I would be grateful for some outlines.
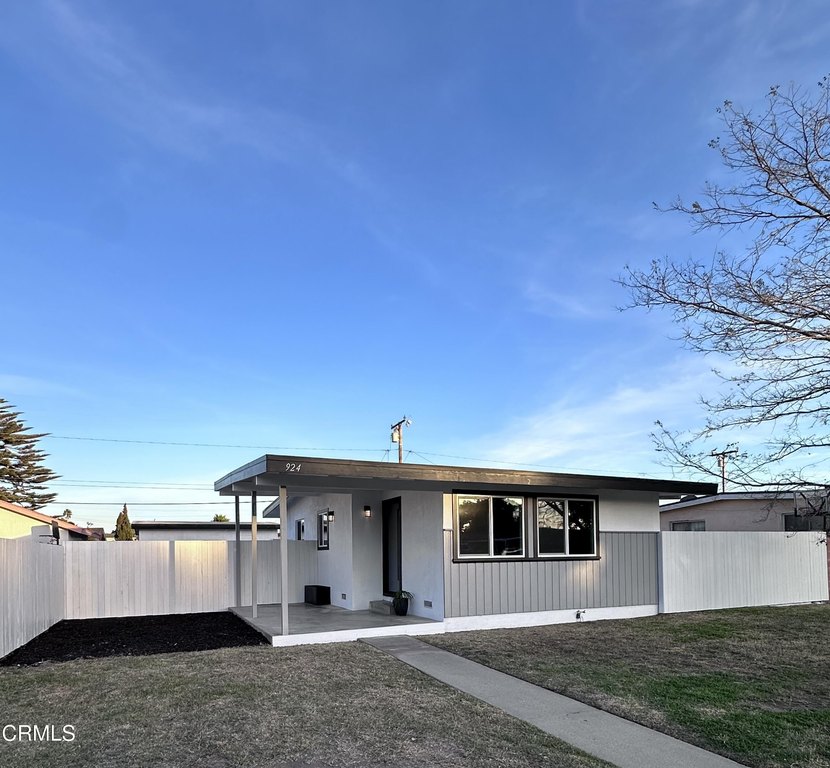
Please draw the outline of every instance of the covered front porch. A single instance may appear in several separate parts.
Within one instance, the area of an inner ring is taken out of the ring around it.
[[[444,632],[443,622],[410,615],[404,616],[382,614],[368,610],[350,610],[330,605],[320,606],[303,603],[288,604],[288,633],[284,635],[282,620],[283,612],[280,603],[259,604],[254,618],[252,606],[233,607],[229,609],[266,637],[273,646],[283,646],[351,641],[363,638],[399,635],[424,635]]]
[[[277,645],[359,639],[363,637],[443,631],[443,550],[442,527],[444,496],[437,486],[418,491],[412,465],[372,464],[368,474],[362,463],[266,456],[216,481],[218,493],[235,497],[235,526],[238,533],[247,496],[251,513],[251,539],[249,547],[237,538],[234,580],[237,588],[231,610]],[[369,609],[403,591],[409,596],[409,617],[372,613]],[[278,542],[257,542],[257,522],[260,512],[267,519],[279,518],[280,534]],[[325,605],[309,595],[309,588],[325,589]],[[275,499],[263,507],[266,497]]]

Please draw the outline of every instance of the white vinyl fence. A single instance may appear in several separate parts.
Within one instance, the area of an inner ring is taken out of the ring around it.
[[[0,539],[0,659],[64,618],[64,555],[62,547],[49,545],[28,537],[16,539]]]
[[[56,547],[30,538],[0,539],[0,659],[60,620],[158,614],[221,611],[235,604],[235,541],[167,541],[101,542],[67,541]],[[316,541],[292,541],[289,545],[289,598],[291,602],[303,602],[304,585],[318,582]],[[258,600],[259,604],[279,602],[281,594],[279,540],[257,542]],[[242,541],[241,546],[241,601],[244,606],[251,604],[251,543]]]
[[[62,545],[66,552],[66,619],[200,612],[224,610],[235,604],[235,541],[175,541],[91,542],[73,541]],[[289,584],[290,602],[303,602],[303,585],[317,582],[317,559],[316,542],[289,540]],[[257,546],[258,600],[259,604],[279,602],[281,594],[279,540],[259,541]],[[251,604],[251,543],[242,541],[241,546],[242,605]]]
[[[822,534],[814,532],[660,532],[660,613],[666,613],[737,607],[770,605],[828,600],[828,580],[827,547]]]

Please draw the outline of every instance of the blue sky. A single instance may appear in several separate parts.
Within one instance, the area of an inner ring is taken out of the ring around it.
[[[706,142],[719,132],[714,109],[725,98],[752,107],[773,83],[814,83],[828,71],[830,24],[821,2],[583,2],[113,3],[53,1],[9,4],[0,31],[0,234],[5,318],[0,366],[0,391],[46,439],[49,465],[63,476],[53,513],[71,505],[76,519],[111,526],[124,501],[135,518],[207,519],[222,507],[185,504],[214,501],[212,480],[270,449],[275,452],[381,459],[390,446],[388,426],[406,413],[415,420],[404,437],[410,460],[442,463],[540,465],[562,470],[667,476],[647,437],[656,418],[679,430],[701,424],[696,398],[716,387],[708,361],[681,350],[664,315],[616,311],[627,297],[614,280],[626,264],[644,266],[652,257],[710,254],[717,243],[691,233],[685,221],[652,211],[651,203],[694,194],[721,170]],[[251,446],[236,448],[151,444],[164,442]]]

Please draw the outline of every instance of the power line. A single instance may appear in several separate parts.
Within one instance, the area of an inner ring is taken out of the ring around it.
[[[161,445],[187,447],[232,448],[260,450],[325,451],[348,452],[368,452],[373,453],[384,452],[384,449],[374,448],[343,448],[327,447],[323,448],[307,447],[250,445],[236,444],[222,444],[191,442],[106,438],[76,436],[69,436],[49,434],[41,439],[53,439],[134,444]]]
[[[143,440],[56,435],[47,435],[42,439],[51,439],[128,444],[173,446],[182,447],[230,448],[271,451],[306,451],[318,453],[324,451],[358,453],[380,453],[382,462],[390,452],[388,448],[383,449],[377,448],[310,447],[202,443],[198,442]],[[428,461],[427,457],[430,456],[476,462],[484,464],[496,464],[511,467],[527,467],[568,472],[580,471],[596,473],[608,471],[603,469],[580,467],[566,467],[529,462],[520,462],[424,451],[416,453],[412,452]],[[645,476],[644,472],[637,475]]]
[[[228,501],[196,502],[131,502],[127,501],[127,506],[196,506],[230,504],[234,502]],[[79,506],[83,505],[90,506],[117,506],[126,503],[122,500],[117,502],[95,502],[63,501],[55,501],[61,505]]]
[[[129,481],[110,479],[90,479],[62,478],[61,483],[110,483],[128,486],[133,485],[140,486],[144,485],[161,486],[171,485],[180,486],[186,486],[200,489],[213,487],[208,483],[191,483],[181,482],[155,481]]]
[[[215,489],[211,486],[206,485],[200,486],[178,486],[174,484],[163,485],[139,484],[110,484],[105,482],[95,483],[83,483],[56,481],[49,484],[51,485],[66,487],[83,488],[121,489],[124,490],[150,490],[173,491],[196,491],[200,490],[211,491]]]

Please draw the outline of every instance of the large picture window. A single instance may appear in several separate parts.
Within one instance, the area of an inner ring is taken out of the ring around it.
[[[463,558],[499,558],[524,557],[524,499],[519,497],[471,496],[457,496],[457,505],[458,557]]]
[[[536,517],[538,553],[540,557],[571,556],[592,556],[596,554],[596,507],[594,499],[538,498],[536,504]]]

